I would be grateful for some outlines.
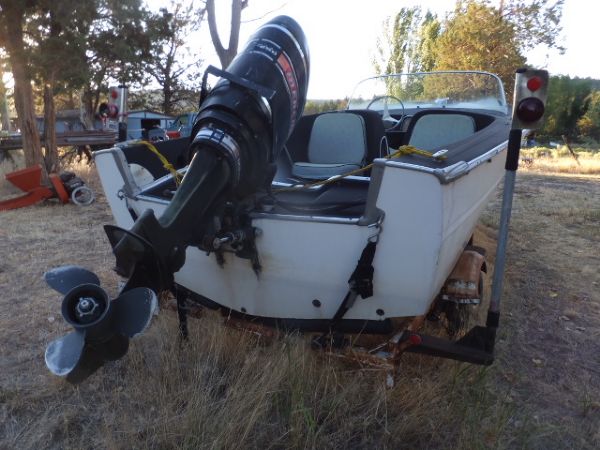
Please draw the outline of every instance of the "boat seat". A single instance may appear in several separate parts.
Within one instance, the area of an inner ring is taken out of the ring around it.
[[[374,158],[387,155],[387,142],[385,138],[385,131],[380,115],[372,111],[361,111],[345,111],[326,113],[307,119],[313,121],[309,134],[306,157],[307,161],[297,161],[292,164],[292,176],[308,179],[325,179],[357,169],[363,166]]]
[[[458,112],[446,111],[424,111],[415,115],[409,125],[407,132],[407,144],[415,147],[419,149],[430,151],[438,149],[471,136],[476,132],[476,123],[472,116]]]

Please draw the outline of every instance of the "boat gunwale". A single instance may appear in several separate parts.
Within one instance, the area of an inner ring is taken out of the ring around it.
[[[399,168],[427,173],[437,177],[441,184],[447,184],[463,176],[467,175],[470,171],[506,149],[508,144],[508,140],[506,140],[484,153],[468,161],[459,161],[452,165],[442,168],[433,168],[422,165],[403,162],[395,159],[378,158],[374,160],[374,165],[378,166]]]

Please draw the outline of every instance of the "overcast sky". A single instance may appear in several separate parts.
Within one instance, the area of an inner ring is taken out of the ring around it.
[[[423,9],[428,8],[442,17],[454,7],[454,0],[330,0],[250,0],[249,7],[243,11],[240,47],[259,25],[280,14],[285,14],[294,18],[303,28],[309,43],[311,59],[311,69],[309,89],[309,98],[340,98],[350,95],[355,84],[360,80],[373,75],[372,59],[375,53],[377,37],[381,36],[381,23],[404,6],[422,5]],[[527,55],[530,62],[538,67],[547,68],[553,74],[567,74],[574,76],[600,78],[600,58],[598,57],[596,31],[600,26],[600,2],[596,0],[566,0],[563,12],[563,42],[568,51],[563,55],[538,49]],[[208,25],[203,23],[204,31],[199,39],[206,62],[219,65],[208,35]],[[217,11],[223,36],[227,36],[228,29],[230,0],[217,0]],[[153,4],[162,3],[157,0]]]

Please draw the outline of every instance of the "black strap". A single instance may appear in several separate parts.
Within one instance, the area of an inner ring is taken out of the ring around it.
[[[371,297],[373,294],[373,279],[374,269],[372,265],[376,249],[376,242],[368,242],[363,250],[357,266],[348,281],[350,289],[354,290],[364,299]]]
[[[330,328],[334,328],[335,324],[341,319],[352,306],[358,294],[364,299],[371,297],[373,294],[373,279],[374,269],[372,265],[376,249],[376,242],[369,241],[363,250],[360,258],[355,269],[350,277],[348,281],[349,286],[349,290],[333,318]]]

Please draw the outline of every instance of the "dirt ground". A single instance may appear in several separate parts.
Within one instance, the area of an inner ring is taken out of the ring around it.
[[[527,421],[530,430],[529,445],[538,448],[598,448],[600,444],[600,355],[598,342],[600,328],[600,177],[590,177],[521,173],[518,179],[511,229],[501,337],[498,349],[497,380],[509,388],[508,398],[518,406],[514,421]],[[482,221],[490,223],[496,219],[489,213],[498,205],[492,204]]]
[[[347,371],[339,368],[306,382],[299,379],[293,389],[288,386],[294,374],[314,373],[313,357],[298,353],[302,367],[293,366],[281,376],[276,389],[270,379],[262,397],[242,412],[239,397],[220,397],[200,382],[201,399],[214,394],[214,399],[203,415],[189,406],[195,392],[188,391],[185,384],[172,386],[161,371],[175,364],[168,356],[174,350],[157,337],[166,328],[174,332],[176,325],[171,313],[162,313],[152,331],[138,339],[125,359],[101,369],[85,386],[72,387],[48,373],[42,355],[47,343],[68,330],[60,314],[60,296],[47,288],[41,278],[45,270],[68,263],[93,268],[109,291],[115,292],[117,279],[111,270],[113,259],[100,225],[113,221],[93,172],[86,173],[99,199],[89,207],[48,203],[0,214],[0,449],[25,448],[250,448],[259,446],[277,448],[529,448],[541,449],[600,448],[600,177],[519,172],[512,221],[497,358],[493,366],[483,369],[456,363],[411,356],[397,387],[386,391],[381,380],[360,375],[357,382],[328,384],[329,377],[349,379]],[[261,386],[263,372],[276,372],[273,353],[289,362],[289,346],[251,350],[256,357],[229,360],[210,345],[223,334],[204,334],[201,352],[218,352],[222,377],[228,378],[228,370],[242,371],[247,378],[234,378],[245,386]],[[482,218],[477,237],[492,255],[500,198],[498,194]],[[301,408],[291,407],[284,413],[271,394],[290,390],[293,402],[295,389],[309,389]],[[264,416],[254,416],[264,397],[270,399]],[[321,411],[320,420],[307,419],[310,411]],[[11,193],[6,185],[0,185],[0,199]],[[205,331],[205,325],[192,324],[192,333]],[[257,361],[272,368],[253,368]],[[190,429],[202,434],[190,440]],[[322,405],[322,400],[332,398],[331,404]],[[183,374],[183,368],[170,368]]]

